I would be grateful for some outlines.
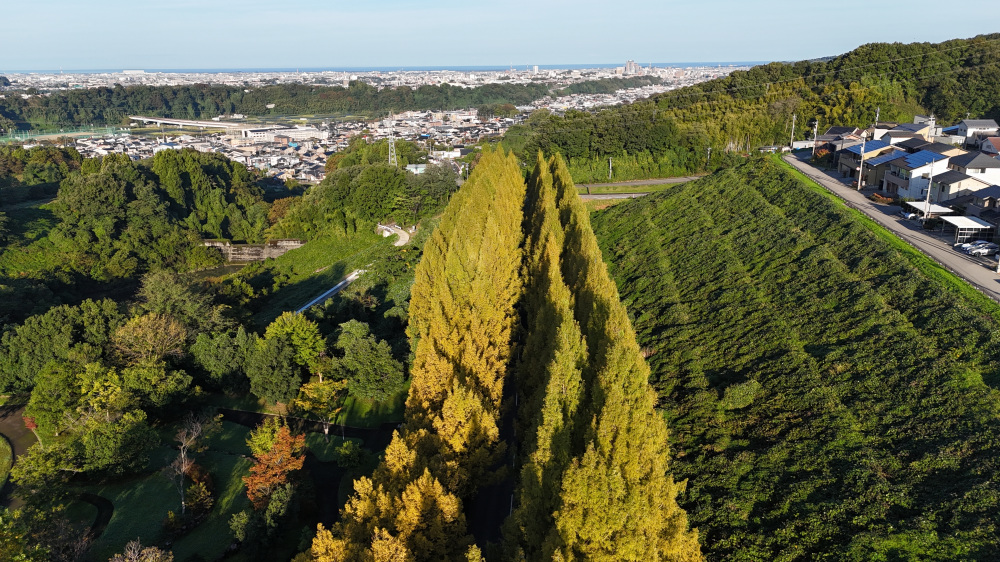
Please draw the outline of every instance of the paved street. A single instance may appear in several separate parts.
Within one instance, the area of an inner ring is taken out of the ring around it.
[[[578,187],[593,188],[609,187],[628,186],[639,186],[660,185],[682,183],[699,179],[704,176],[687,176],[685,177],[658,178],[639,180],[635,180],[607,183],[578,184]]]
[[[795,155],[787,155],[783,158],[793,166],[845,201],[847,205],[862,212],[969,283],[994,300],[1000,301],[1000,276],[996,272],[997,262],[991,258],[977,258],[953,249],[951,239],[923,231],[920,221],[904,219],[898,215],[900,206],[878,204],[866,198],[867,194],[850,187],[846,182],[851,182],[850,178],[841,178],[834,173],[826,172],[813,167]]]

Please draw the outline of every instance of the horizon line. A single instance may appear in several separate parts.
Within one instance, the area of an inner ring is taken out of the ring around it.
[[[231,72],[235,73],[266,72],[334,72],[361,71],[417,71],[482,70],[530,69],[535,66],[548,70],[569,69],[614,68],[625,65],[623,63],[566,63],[562,64],[513,64],[435,65],[369,66],[303,66],[249,67],[158,68],[135,66],[128,67],[96,68],[22,69],[0,69],[0,74],[5,73],[21,74],[25,73],[48,74],[73,73],[119,73],[125,71],[140,70],[145,72],[168,73],[214,73]],[[715,66],[743,66],[765,64],[776,61],[694,61],[648,62],[637,63],[640,67]]]

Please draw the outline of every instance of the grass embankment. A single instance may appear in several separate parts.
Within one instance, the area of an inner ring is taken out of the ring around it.
[[[883,230],[768,159],[759,159],[672,190],[625,203],[594,216],[594,226],[623,298],[632,313],[641,344],[650,351],[651,379],[672,429],[675,477],[690,479],[683,503],[711,560],[794,560],[824,558],[840,560],[979,560],[1000,558],[995,532],[1000,524],[1000,482],[993,477],[1000,466],[1000,393],[996,392],[1000,338],[996,303],[979,298]]]
[[[250,265],[235,275],[247,280],[251,286],[264,288],[267,293],[252,304],[257,311],[253,317],[253,324],[261,330],[285,311],[295,310],[334,286],[355,269],[363,268],[375,258],[381,247],[391,247],[391,241],[372,233],[360,232],[349,236],[326,235],[310,240],[302,247],[288,252],[278,258],[263,263]]]
[[[860,211],[846,206],[840,198],[815,182],[786,162],[777,154],[770,157],[794,177],[798,179],[806,186],[815,192],[833,201],[856,220],[863,224],[884,242],[893,247],[924,275],[937,281],[946,289],[966,299],[976,302],[991,314],[996,320],[1000,321],[1000,307],[995,306],[992,300],[973,287],[968,283],[920,251],[904,241],[887,229]]]
[[[584,201],[584,205],[590,213],[592,213],[609,208],[628,200],[629,199],[603,199],[601,200],[590,200]]]

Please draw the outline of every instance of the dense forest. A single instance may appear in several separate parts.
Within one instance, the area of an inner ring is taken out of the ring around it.
[[[510,129],[503,143],[529,163],[538,149],[564,154],[575,181],[608,181],[608,159],[613,160],[612,180],[681,175],[731,164],[726,152],[752,150],[761,145],[786,144],[792,136],[792,115],[798,115],[794,136],[798,140],[812,134],[810,121],[817,120],[820,132],[833,125],[868,126],[875,121],[877,111],[881,121],[909,122],[915,114],[935,114],[939,124],[951,124],[968,117],[1000,119],[1000,100],[995,93],[1000,80],[1000,34],[937,43],[890,44],[872,43],[825,62],[769,63],[725,77],[655,95],[648,100],[595,112],[569,112],[564,116],[537,114],[523,126]]]
[[[320,194],[322,212],[340,212],[345,222],[315,219],[305,247],[219,278],[177,273],[222,262],[198,243],[207,236],[254,241],[269,235],[269,229],[295,229],[300,222],[283,223],[284,211],[297,209],[299,197],[268,205],[250,171],[219,156],[191,151],[162,151],[149,161],[136,163],[118,155],[84,162],[62,182],[56,201],[42,206],[8,209],[13,225],[3,256],[14,284],[17,265],[41,283],[71,285],[78,291],[28,299],[11,284],[0,348],[0,397],[23,425],[38,441],[19,456],[11,475],[22,509],[0,511],[0,558],[32,561],[103,560],[126,549],[167,556],[166,544],[184,561],[219,556],[236,544],[242,560],[290,558],[299,547],[299,531],[314,529],[322,510],[335,510],[338,480],[371,471],[384,443],[328,435],[334,423],[351,424],[356,432],[377,432],[378,423],[395,419],[408,383],[410,348],[405,333],[410,287],[421,246],[398,248],[372,232],[377,215],[354,218],[370,209],[364,204]],[[288,312],[288,301],[297,306],[339,281],[347,267],[366,266],[365,278],[302,315]],[[89,536],[88,501],[111,500],[115,514],[101,537]],[[455,172],[431,167],[427,176],[400,175],[405,185],[450,182],[436,204],[439,210],[455,187]],[[375,166],[366,156],[379,148],[360,144],[340,159],[357,177]],[[218,418],[218,407],[242,407],[252,426]],[[118,282],[114,298],[80,299],[103,283]],[[316,488],[331,493],[326,508],[314,497]],[[401,146],[401,154],[419,155]]]
[[[347,87],[286,84],[247,89],[239,87],[201,85],[185,86],[117,86],[30,96],[27,100],[15,95],[0,99],[0,129],[41,129],[92,124],[127,125],[129,114],[190,119],[203,119],[236,113],[258,117],[273,115],[341,114],[385,115],[391,111],[463,109],[491,104],[525,105],[548,94],[548,86],[543,84],[489,84],[474,88],[449,85],[387,88],[379,88],[356,80]]]
[[[193,151],[163,151],[147,162],[134,162],[126,155],[109,155],[101,159],[80,160],[74,150],[37,148],[29,151],[13,149],[8,160],[14,162],[4,180],[15,187],[0,188],[0,194],[21,188],[18,184],[27,180],[33,157],[41,157],[40,169],[52,171],[51,180],[69,172],[58,184],[58,195],[50,204],[7,210],[6,239],[0,255],[0,318],[9,321],[63,302],[78,300],[80,294],[129,283],[146,271],[160,269],[183,271],[221,264],[221,254],[200,245],[204,237],[253,242],[263,241],[269,209],[254,173],[220,155]],[[22,152],[27,155],[29,163],[18,173]]]
[[[650,360],[652,382],[671,428],[675,475],[690,479],[681,503],[700,532],[706,556],[718,560],[834,559],[839,560],[986,560],[1000,557],[995,535],[1000,493],[995,477],[1000,450],[997,354],[1000,314],[998,306],[825,192],[798,179],[781,161],[761,157],[701,180],[613,207],[596,215],[593,224]]]
[[[576,94],[609,94],[618,90],[636,88],[652,85],[660,84],[662,79],[652,76],[637,76],[639,77],[621,78],[609,78],[579,82],[557,90],[556,93],[561,96]]]

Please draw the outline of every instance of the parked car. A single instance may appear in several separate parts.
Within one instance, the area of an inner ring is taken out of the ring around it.
[[[918,215],[916,213],[903,210],[902,210],[898,213],[902,218],[910,220],[917,218]]]
[[[978,246],[989,243],[988,241],[984,240],[977,240],[972,242],[960,243],[955,244],[956,249],[967,252],[972,248]]]
[[[994,243],[987,243],[975,247],[968,251],[970,255],[983,256],[987,256],[996,254],[1000,246]]]

